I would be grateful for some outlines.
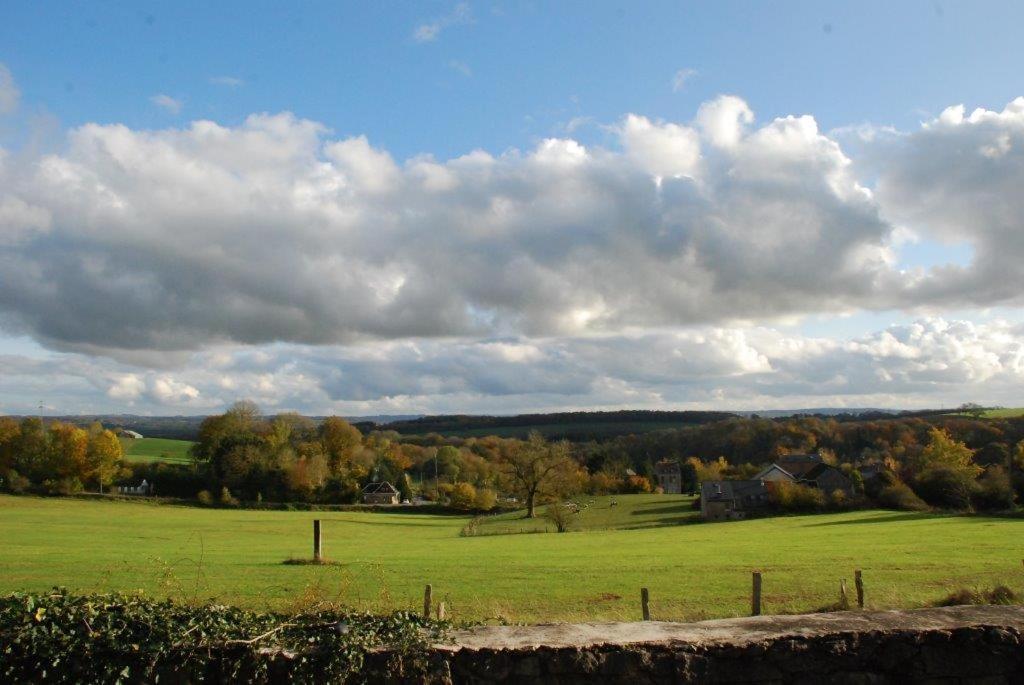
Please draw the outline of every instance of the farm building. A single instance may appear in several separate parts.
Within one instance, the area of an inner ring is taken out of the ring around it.
[[[763,480],[746,480],[744,481],[709,481],[701,484],[701,515],[703,519],[716,521],[745,518],[750,511],[766,507],[769,503],[769,488]]]
[[[798,480],[804,477],[806,473],[820,464],[824,463],[823,458],[818,454],[788,454],[780,457],[773,466],[777,466]]]
[[[667,494],[682,494],[682,473],[680,463],[676,460],[663,459],[655,464],[654,469],[654,475],[657,486],[662,488],[662,491]]]
[[[117,435],[120,437],[130,439],[142,439],[143,435],[135,431],[130,430],[122,428],[117,431]]]
[[[399,504],[399,492],[390,482],[384,482],[371,482],[362,490],[362,501],[366,504]]]
[[[118,489],[119,494],[128,495],[149,495],[153,494],[154,489],[153,485],[147,482],[144,478],[138,486],[119,486]]]
[[[853,482],[839,469],[831,465],[822,463],[809,470],[799,482],[818,488],[826,493],[830,493],[839,490],[849,496],[854,494]]]
[[[765,469],[755,476],[756,479],[778,482],[791,482],[820,489],[827,493],[831,493],[836,490],[840,490],[848,495],[852,495],[854,490],[852,481],[839,469],[822,461],[815,455],[801,455],[801,457],[812,457],[818,461],[802,458],[796,461],[785,458]]]

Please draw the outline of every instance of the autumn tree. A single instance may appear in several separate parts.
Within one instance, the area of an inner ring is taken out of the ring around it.
[[[97,483],[102,494],[104,485],[109,485],[117,474],[123,455],[123,448],[116,435],[112,431],[102,428],[100,424],[95,424],[89,432],[86,460],[87,478]]]
[[[919,475],[932,468],[945,467],[958,472],[971,479],[975,478],[981,473],[982,468],[974,463],[974,452],[962,442],[951,437],[947,431],[941,428],[932,428],[929,432],[929,442],[921,451],[914,461],[915,470]]]
[[[558,495],[577,473],[578,466],[569,453],[569,444],[564,441],[548,443],[540,433],[531,432],[527,440],[508,447],[499,452],[499,462],[503,469],[506,480],[513,490],[519,494],[526,503],[528,518],[535,518],[537,499]]]
[[[90,474],[90,468],[88,460],[89,433],[78,427],[67,423],[55,422],[49,426],[49,449],[51,456],[49,460],[49,470],[51,474],[61,478],[87,480]]]
[[[338,473],[342,465],[352,462],[362,445],[362,435],[359,430],[340,417],[332,416],[325,419],[321,424],[319,430],[320,438],[327,456],[330,469],[334,473]]]

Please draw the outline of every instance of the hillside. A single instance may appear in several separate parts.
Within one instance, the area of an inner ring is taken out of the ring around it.
[[[170,463],[191,464],[192,460],[189,454],[189,450],[194,443],[190,441],[149,437],[138,439],[120,439],[124,450],[126,460],[140,462],[161,461]]]
[[[420,435],[435,433],[446,436],[472,436],[497,435],[503,437],[523,437],[534,430],[552,439],[567,439],[577,441],[606,438],[710,423],[736,417],[733,413],[712,411],[668,411],[622,410],[603,412],[571,412],[507,416],[439,415],[388,424],[387,429],[408,435]]]

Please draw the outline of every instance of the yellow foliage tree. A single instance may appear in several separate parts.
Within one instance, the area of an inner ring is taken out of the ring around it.
[[[966,475],[973,479],[977,477],[983,469],[973,462],[974,452],[962,442],[954,439],[942,428],[931,428],[929,435],[929,442],[914,461],[915,470],[919,474],[929,469],[941,466],[950,468]]]
[[[123,451],[121,443],[112,431],[104,429],[97,424],[89,432],[87,452],[87,467],[86,471],[87,479],[97,482],[101,494],[104,486],[109,484],[118,473],[119,464],[123,457]]]

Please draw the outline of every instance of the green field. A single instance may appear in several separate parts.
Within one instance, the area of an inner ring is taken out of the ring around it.
[[[164,461],[172,463],[191,464],[192,461],[188,451],[194,443],[190,441],[170,439],[156,438],[126,439],[122,438],[121,442],[125,452],[125,458],[129,461],[143,462]]]
[[[573,499],[582,508],[571,520],[570,531],[579,531],[617,529],[624,530],[674,525],[697,522],[700,512],[692,507],[695,497],[674,495],[652,495],[603,496],[599,497],[582,496]],[[536,519],[525,519],[521,511],[479,517],[474,527],[474,535],[500,535],[545,532],[555,532],[555,526],[543,516],[548,507],[538,507]]]
[[[690,619],[741,615],[749,609],[750,570],[763,569],[765,612],[806,612],[836,602],[840,577],[852,579],[854,568],[863,568],[869,606],[880,608],[919,606],[932,603],[955,588],[1006,584],[1018,593],[1024,591],[1022,520],[876,511],[705,524],[547,534],[459,536],[468,517],[414,513],[215,510],[148,503],[0,496],[3,542],[0,546],[0,592],[64,585],[74,590],[139,589],[155,594],[260,607],[288,608],[317,597],[367,609],[416,608],[428,581],[456,619],[502,618],[517,621],[637,619],[639,588],[649,586],[654,618]],[[323,518],[325,554],[340,563],[336,566],[288,566],[281,561],[310,554],[311,519]]]
[[[987,418],[1016,418],[1024,416],[1024,408],[1002,408],[998,409],[990,409],[985,411],[984,416]]]

